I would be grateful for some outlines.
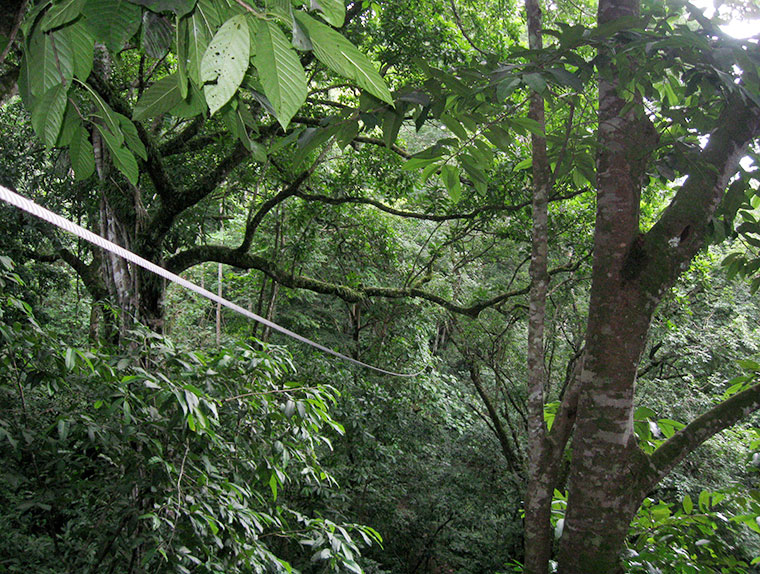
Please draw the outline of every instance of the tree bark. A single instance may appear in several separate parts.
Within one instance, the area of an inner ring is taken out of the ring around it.
[[[592,281],[584,363],[573,444],[568,503],[559,556],[559,571],[563,574],[622,573],[620,556],[631,520],[646,493],[664,477],[674,464],[701,442],[732,422],[727,413],[707,414],[679,433],[650,457],[639,449],[633,430],[633,400],[636,375],[651,318],[663,293],[670,288],[703,244],[707,226],[748,142],[758,134],[757,112],[744,104],[734,106],[711,136],[696,167],[654,228],[644,236],[639,229],[640,191],[649,155],[657,141],[657,133],[636,100],[628,102],[622,98],[615,78],[618,71],[601,51],[598,58],[600,69],[598,124],[597,204]],[[599,0],[599,25],[639,14],[639,0]],[[734,401],[733,420],[737,419],[737,411],[757,407],[757,391]]]
[[[544,330],[549,279],[547,258],[548,254],[548,202],[551,184],[551,174],[547,153],[546,135],[533,134],[531,142],[532,148],[533,195],[532,202],[532,248],[529,272],[530,276],[528,331],[528,429],[527,443],[528,463],[528,480],[525,503],[525,558],[524,569],[527,574],[543,574],[547,572],[552,549],[551,506],[557,469],[556,456],[547,440],[547,432],[544,416],[545,397],[547,382],[544,347]],[[542,13],[538,0],[526,0],[526,8],[529,46],[530,50],[541,50],[543,46],[542,33]],[[545,133],[546,127],[543,95],[534,91],[530,98],[529,118],[536,122]]]

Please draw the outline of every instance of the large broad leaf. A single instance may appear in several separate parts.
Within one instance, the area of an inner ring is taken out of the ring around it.
[[[147,160],[147,151],[143,143],[138,134],[136,126],[125,116],[117,113],[116,115],[118,119],[121,131],[124,137],[124,142],[129,150],[144,160]]]
[[[134,107],[133,120],[138,121],[158,116],[170,110],[177,105],[183,100],[176,74],[172,74],[157,81],[144,92]]]
[[[86,89],[95,107],[93,116],[104,122],[107,128],[118,143],[120,146],[123,141],[123,135],[121,131],[118,116],[102,98],[88,85],[84,83],[79,84]]]
[[[141,9],[136,5],[126,0],[88,0],[83,12],[86,17],[86,22],[96,39],[104,43],[110,51],[118,52],[124,45],[138,30],[141,20]]]
[[[70,102],[67,103],[64,115],[60,132],[55,143],[55,147],[68,147],[73,139],[75,130],[83,123],[76,108]]]
[[[229,101],[239,88],[249,64],[250,52],[250,34],[246,16],[242,14],[228,19],[217,32],[205,52],[201,64],[201,81],[204,85],[204,92],[210,111],[212,115]]]
[[[61,30],[61,34],[68,39],[72,50],[73,60],[73,72],[76,78],[85,81],[89,76],[92,70],[94,55],[94,38],[82,20],[68,26]]]
[[[355,47],[352,43],[330,27],[315,20],[302,12],[297,12],[296,17],[298,21],[306,30],[312,43],[314,52],[317,58],[334,71],[353,80],[360,86],[378,98],[393,105],[393,99],[383,79],[368,58]]]
[[[289,42],[283,33],[275,23],[269,21],[260,23],[256,39],[256,52],[254,60],[266,96],[274,108],[279,123],[286,129],[292,117],[305,102],[307,95],[307,86],[306,77],[298,56],[291,47]]]
[[[143,16],[141,43],[148,55],[159,60],[167,53],[171,44],[173,33],[173,29],[166,17],[162,16],[146,11]]]
[[[345,18],[345,5],[344,0],[311,0],[311,5],[321,12],[326,21],[333,26],[339,28],[343,26]]]
[[[183,118],[189,118],[206,113],[207,109],[206,103],[202,93],[194,83],[190,82],[189,90],[185,98],[169,111],[174,115]]]
[[[32,95],[40,96],[58,84],[70,82],[74,75],[73,58],[72,48],[66,37],[60,30],[46,35],[36,30],[30,39],[27,52],[29,60],[28,68],[29,80]]]
[[[88,179],[94,173],[95,167],[93,147],[89,139],[89,134],[80,122],[74,133],[69,149],[70,157],[76,180]]]
[[[454,203],[458,202],[461,197],[461,185],[459,171],[455,166],[447,164],[441,167],[441,177],[446,187],[450,197]]]
[[[100,125],[96,124],[96,127],[108,147],[111,157],[116,168],[127,177],[127,178],[133,185],[137,185],[139,176],[139,172],[137,162],[131,151],[125,146],[107,129]]]
[[[79,16],[87,0],[65,0],[57,4],[55,4],[47,11],[40,24],[42,30],[47,31],[54,29],[70,22]]]
[[[59,134],[60,133],[67,102],[67,86],[59,84],[50,89],[38,99],[32,114],[32,124],[35,131],[49,149],[54,147]]]
[[[194,9],[197,0],[130,0],[134,3],[145,7],[154,12],[171,12],[178,16],[183,16],[189,13]]]
[[[190,79],[197,85],[201,85],[200,75],[201,61],[210,41],[221,22],[216,6],[209,0],[199,0],[193,12],[188,16],[180,20],[178,33],[180,40],[179,53],[186,58],[185,65]]]

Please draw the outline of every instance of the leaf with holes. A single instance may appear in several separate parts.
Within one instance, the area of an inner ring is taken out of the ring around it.
[[[297,20],[306,30],[313,47],[314,53],[318,59],[334,71],[355,81],[359,86],[378,98],[392,105],[393,99],[384,81],[370,60],[349,41],[340,34],[328,26],[319,22],[302,12],[297,12],[296,16]]]
[[[236,92],[242,81],[249,64],[250,46],[250,35],[246,16],[242,14],[228,19],[217,32],[206,50],[202,59],[200,71],[203,84],[205,97],[212,115],[228,102]]]
[[[140,121],[149,118],[156,117],[172,109],[182,101],[180,86],[175,73],[162,78],[149,87],[142,95],[136,104],[133,111],[133,120]]]
[[[291,47],[286,37],[275,23],[267,21],[260,23],[256,39],[256,52],[254,60],[266,96],[274,108],[278,121],[285,130],[291,119],[306,100],[307,94],[307,83],[305,74],[298,57]]]
[[[49,149],[54,147],[59,134],[61,130],[62,123],[67,102],[67,87],[61,84],[58,84],[47,91],[42,97],[37,100],[35,107],[32,113],[32,124],[35,131]]]

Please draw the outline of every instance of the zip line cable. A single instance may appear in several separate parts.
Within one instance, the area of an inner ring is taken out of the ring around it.
[[[394,377],[415,377],[422,373],[424,369],[415,373],[407,374],[390,371],[363,362],[331,349],[277,324],[248,310],[153,263],[122,247],[98,235],[14,192],[0,185],[0,199],[36,217],[54,225],[87,241],[94,245],[117,255],[151,272],[228,308],[271,329],[337,358],[363,368]]]

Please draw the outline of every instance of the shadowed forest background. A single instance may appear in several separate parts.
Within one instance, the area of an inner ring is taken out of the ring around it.
[[[0,184],[265,318],[362,362],[413,376],[395,378],[352,366],[297,343],[2,203],[0,214],[0,572],[93,572],[459,574],[502,573],[746,573],[760,570],[760,298],[760,199],[756,166],[760,129],[760,49],[756,38],[734,39],[720,25],[760,17],[753,0],[726,1],[716,9],[681,1],[522,2],[453,0],[396,1],[64,0],[0,4]]]

